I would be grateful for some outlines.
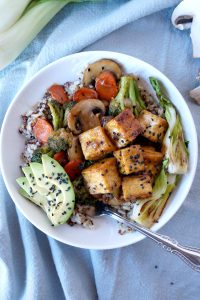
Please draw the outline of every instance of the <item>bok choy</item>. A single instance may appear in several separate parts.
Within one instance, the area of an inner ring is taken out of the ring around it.
[[[1,0],[0,5],[0,70],[7,66],[11,62],[17,57],[36,36],[51,19],[67,4],[71,2],[83,2],[88,0]]]
[[[164,94],[161,89],[160,85],[157,79],[150,77],[151,84],[154,89],[159,100],[159,102],[164,111],[164,114],[169,126],[163,141],[163,149],[165,153],[165,157],[167,161],[167,169],[170,174],[184,174],[187,172],[188,164],[188,150],[185,143],[184,137],[183,130],[180,117],[175,108],[171,102]]]

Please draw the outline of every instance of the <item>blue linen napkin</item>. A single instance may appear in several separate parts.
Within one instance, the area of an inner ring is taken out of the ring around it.
[[[1,179],[0,189],[0,299],[49,299],[89,300],[98,299],[109,300],[116,299],[159,300],[184,299],[195,300],[199,298],[199,276],[177,259],[159,249],[150,241],[146,240],[131,246],[120,249],[101,251],[94,251],[83,250],[65,245],[50,238],[39,231],[27,221],[15,207],[7,192]],[[38,36],[16,61],[0,73],[1,121],[10,102],[22,83],[43,66],[58,58],[71,53],[83,50],[111,50],[127,53],[140,58],[152,64],[165,73],[175,84],[188,100],[187,91],[195,86],[194,78],[200,66],[200,60],[193,60],[190,40],[187,32],[180,32],[174,29],[170,23],[171,8],[152,15],[150,14],[179,3],[175,0],[166,1],[160,0],[133,0],[131,1],[110,1],[96,4],[86,3],[78,5],[73,4],[67,5]],[[173,236],[184,243],[200,247],[199,236],[200,220],[199,215],[200,211],[198,197],[200,191],[198,175],[186,201],[174,218],[162,229],[162,233]],[[200,129],[199,107],[193,103],[188,101],[189,105],[194,117],[199,133]]]

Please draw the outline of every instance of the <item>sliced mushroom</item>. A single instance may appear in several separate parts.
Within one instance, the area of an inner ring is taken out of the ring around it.
[[[81,101],[74,106],[71,110],[68,115],[68,126],[71,131],[75,134],[77,135],[83,132],[98,126],[100,125],[100,117],[105,115],[105,107],[102,101],[95,99],[87,99],[89,100],[85,100]]]
[[[199,39],[200,31],[200,1],[198,0],[183,0],[175,9],[172,15],[172,22],[175,27],[181,30],[183,30],[191,28],[191,33],[190,35],[192,40],[193,48],[193,57],[195,58],[199,58],[200,56],[200,37]]]
[[[111,71],[116,77],[119,80],[122,75],[122,71],[119,65],[114,61],[107,59],[104,59],[100,60],[88,65],[89,66],[85,69],[83,77],[83,85],[86,86],[87,86],[92,83],[99,74],[104,71]]]
[[[194,89],[190,91],[190,97],[194,99],[195,99],[196,103],[200,105],[200,86],[198,87],[197,87]]]
[[[70,161],[77,160],[83,160],[84,158],[81,146],[79,140],[78,136],[74,136],[72,139],[70,147],[67,152],[68,153],[68,157]]]

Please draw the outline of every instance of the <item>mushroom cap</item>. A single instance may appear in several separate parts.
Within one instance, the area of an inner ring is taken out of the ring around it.
[[[198,0],[183,0],[174,10],[171,18],[173,25],[177,28],[181,30],[188,29],[190,28],[192,24],[191,19],[195,18],[198,14],[200,19],[200,1]],[[190,22],[187,22],[179,23],[180,20],[187,20]]]
[[[68,126],[71,131],[75,134],[77,135],[83,132],[98,126],[100,125],[100,121],[99,117],[105,115],[105,110],[106,112],[105,106],[102,101],[101,101],[97,99],[88,99],[79,102],[73,107],[68,115]]]
[[[120,66],[115,61],[108,59],[102,59],[93,63],[88,65],[88,66],[85,70],[83,76],[83,85],[86,86],[87,86],[92,83],[99,74],[104,71],[111,71],[116,77],[119,80],[122,75],[122,71]]]
[[[200,1],[198,0],[183,0],[175,9],[172,15],[171,19],[174,26],[179,29],[182,30],[191,28],[191,32],[190,36],[192,40],[193,48],[193,57],[197,57],[196,58],[200,57],[200,40],[199,36],[200,30]]]

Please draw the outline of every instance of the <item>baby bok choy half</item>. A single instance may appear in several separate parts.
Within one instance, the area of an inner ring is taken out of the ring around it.
[[[36,36],[51,19],[67,4],[71,2],[79,2],[90,1],[88,0],[1,0],[0,3],[0,70],[7,66],[11,62],[17,57]]]
[[[163,149],[165,153],[165,158],[167,162],[167,169],[168,173],[173,174],[184,174],[187,172],[188,164],[188,151],[184,137],[183,130],[180,117],[175,108],[171,102],[164,94],[161,89],[161,87],[157,79],[150,77],[151,84],[155,91],[158,98],[160,104],[164,111],[165,116],[169,126],[163,141]]]

